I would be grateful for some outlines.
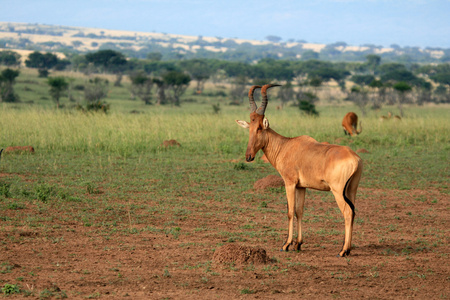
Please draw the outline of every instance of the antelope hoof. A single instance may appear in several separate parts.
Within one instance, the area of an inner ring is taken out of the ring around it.
[[[301,251],[301,247],[302,243],[296,243],[294,249],[297,251]]]
[[[289,247],[294,244],[293,243],[293,242],[289,243],[285,243],[280,251],[284,251],[288,252],[289,251]]]
[[[344,250],[340,252],[337,256],[338,257],[344,257],[350,255],[350,250]]]

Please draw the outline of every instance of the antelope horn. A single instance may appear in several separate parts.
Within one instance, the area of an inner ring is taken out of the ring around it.
[[[256,112],[260,115],[264,115],[265,111],[268,101],[267,93],[267,89],[273,87],[279,86],[281,85],[273,84],[266,84],[261,88],[262,100],[261,106],[258,108]]]
[[[254,92],[257,88],[261,88],[261,86],[255,85],[251,87],[248,93],[248,94],[250,105],[251,112],[255,112],[257,110],[257,106],[255,102],[253,94],[254,94]]]

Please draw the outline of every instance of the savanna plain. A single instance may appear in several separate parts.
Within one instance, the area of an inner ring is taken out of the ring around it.
[[[34,97],[34,103],[4,104],[0,105],[0,147],[32,145],[36,153],[3,153],[0,162],[0,284],[4,298],[50,298],[210,299],[284,299],[291,298],[446,299],[450,296],[449,271],[449,192],[450,108],[446,106],[405,107],[402,121],[379,122],[379,116],[396,108],[388,107],[361,115],[356,107],[343,103],[318,105],[319,117],[303,116],[297,107],[286,106],[283,110],[276,110],[276,103],[269,102],[266,115],[275,131],[286,136],[309,135],[317,140],[368,150],[358,154],[363,158],[364,168],[357,196],[352,253],[346,258],[335,257],[341,248],[344,236],[344,220],[330,192],[307,191],[303,223],[304,243],[301,251],[279,252],[287,233],[286,197],[284,188],[254,189],[254,182],[269,175],[277,175],[275,168],[260,159],[262,152],[253,163],[246,163],[244,157],[249,133],[237,126],[234,119],[248,120],[248,105],[228,106],[227,100],[194,95],[180,107],[145,105],[141,102],[129,100],[127,89],[113,87],[110,93],[110,113],[84,113],[66,108],[56,110],[45,95],[48,89],[39,79],[19,79],[16,90],[23,90],[22,101]],[[228,244],[263,248],[270,259],[265,263],[221,263],[213,259],[214,253]],[[357,137],[344,136],[340,123],[347,111],[356,111],[363,123],[363,132]],[[163,141],[174,139],[182,146],[163,147]],[[211,104],[220,103],[220,111],[215,114]]]

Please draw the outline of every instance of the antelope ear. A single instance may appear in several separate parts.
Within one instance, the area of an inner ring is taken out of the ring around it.
[[[269,127],[269,122],[267,118],[264,118],[263,123],[264,129],[268,129]]]
[[[243,128],[249,128],[249,123],[245,121],[236,120],[237,124]]]

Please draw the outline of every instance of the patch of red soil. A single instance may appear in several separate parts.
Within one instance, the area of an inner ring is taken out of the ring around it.
[[[166,140],[162,142],[164,143],[160,146],[166,147],[164,148],[172,147],[177,146],[175,147],[179,147],[182,145],[175,140],[173,139],[170,140]]]
[[[265,250],[259,247],[254,247],[244,246],[233,244],[228,244],[216,250],[213,256],[213,261],[220,263],[229,263],[244,264],[248,263],[255,264],[266,264],[269,260]]]
[[[346,137],[343,137],[335,139],[335,144],[339,144],[346,143],[350,144],[354,142],[352,139],[344,138]]]
[[[259,180],[255,182],[254,187],[254,189],[259,190],[270,188],[278,188],[284,186],[284,181],[280,176],[274,175],[268,175],[268,176]]]
[[[4,149],[5,154],[6,153],[20,153],[25,152],[34,153],[35,151],[33,147],[31,146],[10,146]]]
[[[359,149],[357,149],[356,152],[359,153],[371,153],[369,151],[363,148]]]

